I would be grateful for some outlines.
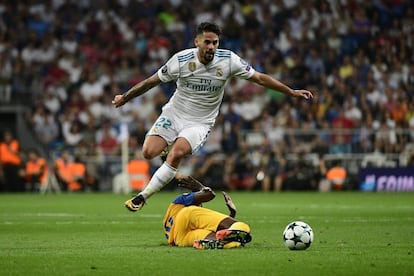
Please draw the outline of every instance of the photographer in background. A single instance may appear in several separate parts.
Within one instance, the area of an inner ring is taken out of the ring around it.
[[[2,189],[5,192],[22,192],[25,190],[23,181],[19,175],[19,171],[21,167],[22,161],[20,155],[20,145],[17,139],[14,138],[10,130],[6,130],[3,135],[3,140],[0,144],[0,168],[3,170],[0,174],[0,179],[2,179],[3,186]]]

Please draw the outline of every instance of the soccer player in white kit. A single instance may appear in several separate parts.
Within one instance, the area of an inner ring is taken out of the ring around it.
[[[126,93],[115,96],[112,102],[115,107],[120,107],[132,99],[143,94],[152,88],[163,82],[175,81],[177,87],[173,95],[164,106],[160,115],[147,134],[142,149],[143,156],[147,159],[151,159],[159,155],[168,147],[168,153],[166,160],[154,174],[144,190],[125,202],[125,206],[132,211],[140,210],[148,198],[169,183],[176,175],[179,164],[184,157],[197,151],[204,143],[217,117],[222,100],[227,80],[234,76],[249,80],[265,87],[282,92],[289,95],[309,99],[313,97],[312,92],[305,90],[294,90],[277,80],[266,74],[255,71],[251,66],[236,54],[229,50],[218,49],[219,43],[220,29],[215,23],[203,22],[197,28],[194,43],[196,47],[180,51],[171,57],[155,74],[131,87]]]

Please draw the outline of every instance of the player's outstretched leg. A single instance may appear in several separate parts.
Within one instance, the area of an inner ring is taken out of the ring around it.
[[[124,203],[126,208],[131,211],[134,212],[138,211],[139,210],[144,206],[145,202],[145,201],[144,197],[140,194],[139,194],[134,197],[128,200]]]
[[[156,171],[147,185],[139,194],[129,200],[127,200],[124,204],[128,210],[135,212],[141,209],[150,196],[159,191],[166,185],[175,177],[176,173],[176,169],[172,167],[165,161],[157,171]]]

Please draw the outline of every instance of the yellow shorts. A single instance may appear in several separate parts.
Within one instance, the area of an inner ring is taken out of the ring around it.
[[[172,231],[171,231],[174,237],[174,244],[178,246],[192,246],[194,241],[206,238],[211,232],[216,232],[219,225],[222,220],[229,216],[216,211],[201,207],[197,206],[189,206],[182,209],[177,215],[174,221],[174,225]]]

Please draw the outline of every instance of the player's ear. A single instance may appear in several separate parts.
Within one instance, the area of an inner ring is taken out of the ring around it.
[[[197,48],[198,46],[198,42],[199,44],[198,39],[198,38],[197,35],[194,39],[194,44]]]

